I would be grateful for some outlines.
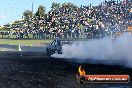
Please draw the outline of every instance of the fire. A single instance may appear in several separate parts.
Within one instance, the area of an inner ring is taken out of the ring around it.
[[[79,66],[79,70],[78,68],[79,74],[80,76],[84,76],[86,73],[84,69],[83,70],[82,66]]]

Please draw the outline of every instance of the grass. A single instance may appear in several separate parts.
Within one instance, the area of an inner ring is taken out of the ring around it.
[[[14,45],[18,45],[18,44],[26,46],[36,45],[48,43],[52,42],[52,40],[16,40],[4,39],[0,39],[0,44],[5,44]]]
[[[12,39],[16,38],[16,35],[7,35],[5,36],[4,34],[3,38],[14,38]],[[29,34],[29,38],[33,38],[33,35],[31,34]],[[27,38],[25,35],[22,37]],[[1,38],[2,38],[1,34],[0,37]]]

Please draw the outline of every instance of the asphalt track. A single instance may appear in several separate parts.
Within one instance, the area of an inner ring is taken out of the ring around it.
[[[129,74],[132,78],[132,69],[120,67],[121,66],[112,66],[102,65],[84,64],[80,64],[73,62],[71,62],[63,58],[64,59],[51,58],[47,56],[39,57],[28,57],[14,56],[16,57],[4,58],[0,57],[0,88],[132,88],[132,84],[131,82],[127,84],[82,84],[82,85],[77,83],[76,76],[78,70],[77,70],[80,65],[82,65],[84,69],[85,69],[87,74]]]
[[[60,58],[52,58],[46,55],[44,48],[40,47],[32,47],[22,46],[23,51],[0,51],[0,88],[132,88],[132,82],[125,84],[82,84],[82,85],[77,83],[76,75],[78,72],[78,68],[81,64],[82,65],[84,69],[85,69],[87,74],[129,74],[132,80],[132,69],[118,66],[114,66],[97,64],[84,64],[86,63],[80,64],[75,62],[72,60],[70,60],[70,61],[64,58],[58,59]],[[0,47],[12,48],[14,49],[17,47],[15,46],[5,45],[1,45]],[[36,50],[38,52],[33,52]]]

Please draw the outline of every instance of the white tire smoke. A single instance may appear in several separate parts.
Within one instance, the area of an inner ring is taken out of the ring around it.
[[[114,40],[113,40],[110,38],[106,38],[94,40],[84,41],[76,42],[71,45],[66,45],[62,46],[63,53],[62,55],[54,54],[53,57],[61,58],[72,59],[76,60],[80,62],[85,62],[85,63],[89,62],[94,63],[109,64],[114,65],[118,65],[130,67],[132,68],[132,35],[128,34],[125,34],[123,35],[118,38]]]

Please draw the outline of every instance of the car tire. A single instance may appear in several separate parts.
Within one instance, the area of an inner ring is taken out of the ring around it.
[[[62,54],[62,48],[60,48],[56,50],[57,54]]]
[[[47,55],[50,56],[51,56],[51,51],[50,53],[49,49],[46,49]]]
[[[57,54],[62,54],[62,51],[58,50],[57,49]]]

